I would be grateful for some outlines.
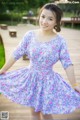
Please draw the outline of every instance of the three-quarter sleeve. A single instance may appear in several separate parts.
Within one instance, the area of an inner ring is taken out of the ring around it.
[[[63,41],[60,48],[60,60],[62,65],[65,70],[68,66],[73,65],[71,60],[67,46],[66,42],[65,41],[64,39]]]
[[[25,54],[27,54],[27,47],[30,41],[31,37],[31,32],[29,32],[31,31],[27,32],[24,36],[22,40],[14,50],[12,56],[13,54],[14,59],[16,59],[17,60]]]

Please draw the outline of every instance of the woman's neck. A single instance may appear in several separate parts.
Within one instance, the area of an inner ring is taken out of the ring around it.
[[[39,32],[41,35],[46,36],[44,35],[49,36],[50,34],[50,36],[54,34],[56,34],[52,31],[45,31],[40,29]]]
[[[40,29],[39,28],[36,32],[37,40],[38,42],[42,42],[44,39],[44,42],[48,42],[53,38],[56,36],[56,32],[52,31],[47,32],[49,31],[43,31]]]

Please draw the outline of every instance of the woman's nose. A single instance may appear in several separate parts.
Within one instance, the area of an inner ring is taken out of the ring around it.
[[[46,24],[48,23],[46,18],[45,20],[44,18],[43,23]]]

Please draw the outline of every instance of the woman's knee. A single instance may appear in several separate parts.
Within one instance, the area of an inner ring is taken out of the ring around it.
[[[34,108],[31,108],[31,113],[33,116],[37,116],[40,115],[41,112],[35,112]]]
[[[43,120],[53,120],[53,117],[50,113],[49,115],[47,114],[44,115],[43,113],[42,116]]]

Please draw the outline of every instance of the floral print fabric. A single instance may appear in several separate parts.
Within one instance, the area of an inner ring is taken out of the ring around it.
[[[0,92],[1,92],[7,97],[13,101],[20,104],[31,107],[35,108],[35,112],[41,111],[44,114],[66,114],[71,112],[80,107],[80,94],[75,91],[61,76],[60,74],[56,73],[53,69],[55,64],[60,60],[62,65],[64,68],[65,69],[72,64],[68,51],[66,43],[64,39],[61,35],[57,35],[56,37],[52,39],[48,42],[41,43],[36,41],[36,37],[34,30],[26,33],[21,42],[13,52],[13,57],[17,60],[25,54],[28,55],[28,56],[30,60],[30,65],[27,67],[15,70],[10,72],[6,72],[5,74],[0,75]]]

